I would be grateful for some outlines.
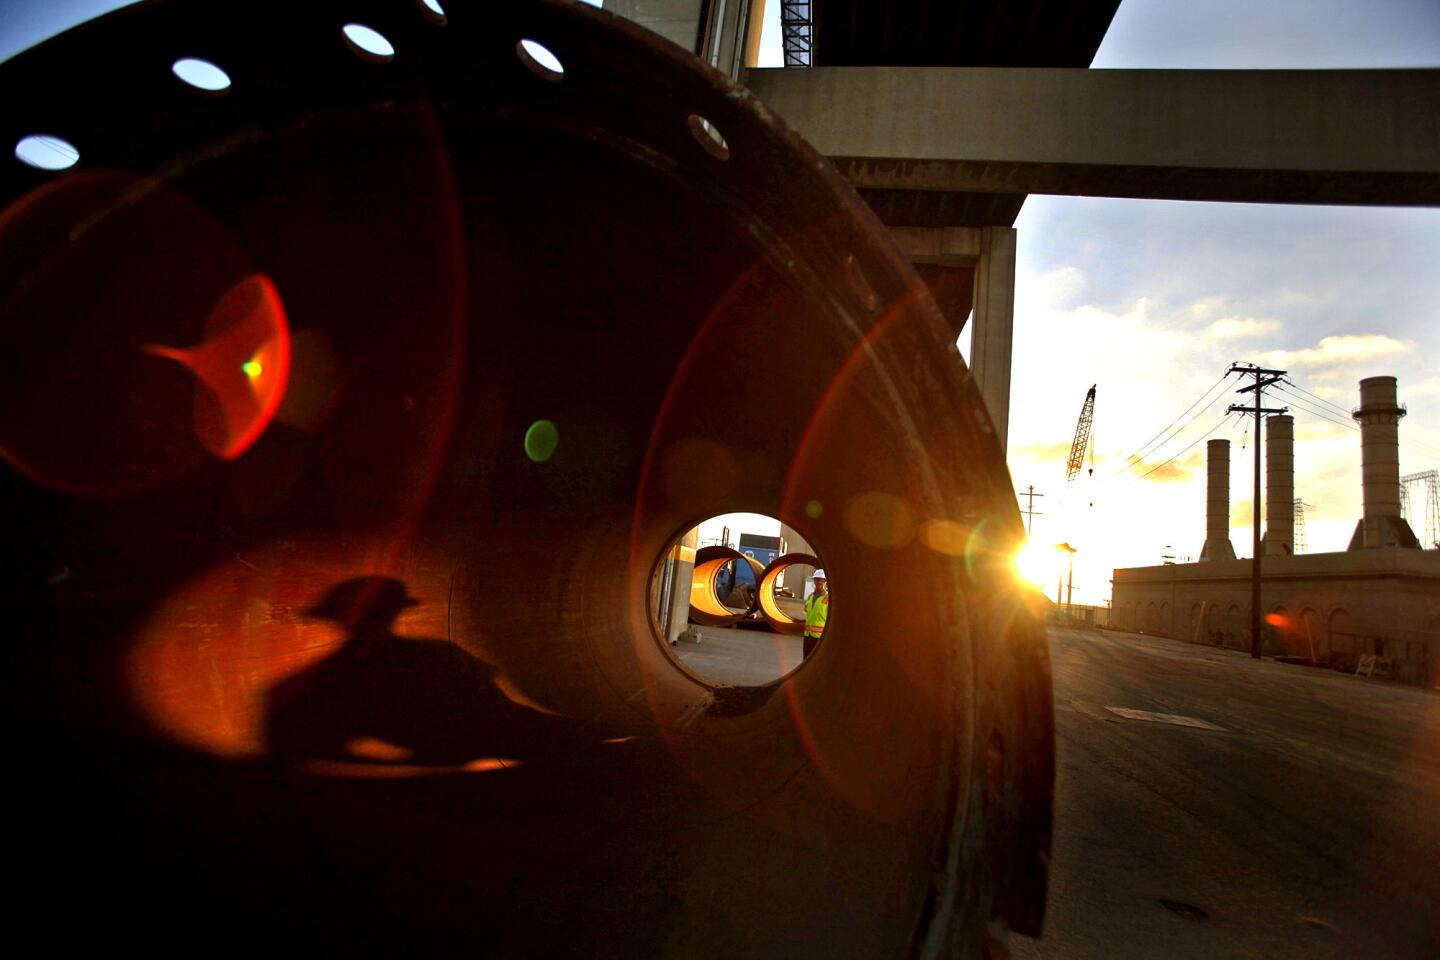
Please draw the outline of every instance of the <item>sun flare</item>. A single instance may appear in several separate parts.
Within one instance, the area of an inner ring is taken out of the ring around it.
[[[1055,583],[1062,569],[1062,559],[1056,548],[1049,545],[1028,542],[1017,554],[1014,559],[1014,566],[1020,577],[1043,591]]]

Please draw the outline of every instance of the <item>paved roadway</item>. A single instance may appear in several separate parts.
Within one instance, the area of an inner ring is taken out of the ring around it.
[[[709,680],[738,685],[762,685],[779,678],[797,667],[802,660],[803,638],[798,636],[783,636],[764,629],[741,629],[730,627],[708,627],[691,624],[690,629],[700,642],[682,638],[672,648],[687,667]]]
[[[1251,658],[1241,653],[1130,634],[1056,629],[1051,631],[1057,714],[1057,795],[1050,906],[1043,940],[1010,939],[1015,958],[1108,958],[1331,957],[1440,958],[1440,693]],[[1173,716],[1170,721],[1116,714],[1111,707]]]

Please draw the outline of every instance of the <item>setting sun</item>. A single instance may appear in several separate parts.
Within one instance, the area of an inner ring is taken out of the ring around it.
[[[1013,559],[1017,573],[1025,580],[1044,591],[1055,583],[1063,568],[1063,559],[1057,549],[1051,545],[1031,542],[1026,544]]]

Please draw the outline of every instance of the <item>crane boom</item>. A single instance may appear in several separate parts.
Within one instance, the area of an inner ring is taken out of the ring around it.
[[[1083,463],[1090,438],[1096,388],[1093,384],[1087,393],[1080,415],[1068,459],[1066,476],[1067,482],[1075,479]]]

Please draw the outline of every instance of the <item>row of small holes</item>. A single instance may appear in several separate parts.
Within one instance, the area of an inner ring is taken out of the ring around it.
[[[29,135],[17,142],[14,152],[17,158],[36,169],[56,171],[74,166],[79,160],[79,150],[62,138],[51,135]],[[231,80],[224,70],[212,63],[196,58],[183,58],[172,64],[172,70],[179,79],[197,89],[210,93],[222,93],[230,87]],[[372,28],[352,22],[342,27],[342,33],[358,55],[380,63],[394,59],[395,49],[388,39]],[[532,73],[548,82],[559,82],[564,76],[564,65],[546,46],[526,37],[516,44],[517,56]],[[708,154],[721,161],[730,159],[730,147],[714,123],[693,112],[687,116],[687,126],[696,143]],[[845,265],[847,276],[855,293],[868,309],[874,310],[879,300],[853,255],[846,258]],[[444,10],[438,0],[420,0],[423,4],[444,22]]]
[[[29,135],[17,142],[14,152],[17,158],[33,167],[46,170],[63,170],[75,165],[79,158],[79,150],[62,138],[51,135]],[[219,94],[231,88],[231,79],[223,69],[208,61],[196,58],[183,58],[172,64],[172,71],[180,80],[203,92]],[[366,25],[351,23],[342,26],[342,33],[356,55],[377,62],[387,62],[394,59],[395,47],[384,35]],[[516,44],[516,52],[522,63],[537,76],[549,82],[559,82],[564,76],[564,65],[547,47],[527,37]],[[688,129],[699,146],[716,159],[727,160],[731,151],[723,135],[708,119],[691,113],[687,118]],[[421,0],[424,6],[443,22],[444,10],[438,0]]]
[[[34,168],[51,171],[68,169],[78,163],[80,150],[62,137],[48,134],[36,134],[22,137],[13,148],[16,158]],[[230,88],[232,80],[224,70],[210,61],[187,57],[175,61],[171,68],[176,77],[193,88],[209,94],[222,94]],[[387,38],[372,28],[352,23],[342,27],[342,33],[354,52],[368,59],[383,62],[393,59],[395,50]],[[419,0],[431,12],[433,22],[443,23],[446,17],[440,0]]]

